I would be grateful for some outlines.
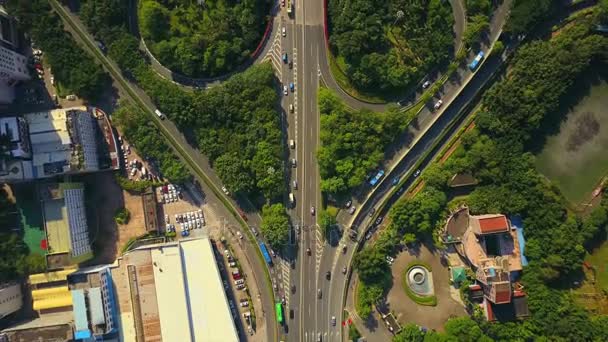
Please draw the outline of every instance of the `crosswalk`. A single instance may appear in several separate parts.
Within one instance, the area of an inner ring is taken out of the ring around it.
[[[322,337],[321,341],[339,341],[340,335],[338,331],[323,332],[311,331],[307,331],[305,332],[304,333],[304,341],[309,341],[314,342],[319,341],[318,337],[320,332]]]

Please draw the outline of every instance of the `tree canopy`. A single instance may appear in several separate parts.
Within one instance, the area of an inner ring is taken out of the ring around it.
[[[139,4],[138,15],[140,31],[148,47],[162,64],[172,70],[188,76],[199,76],[213,77],[233,70],[245,61],[256,48],[264,32],[271,3],[269,0],[246,0],[242,1],[220,0],[206,0],[202,6],[198,1],[184,0],[141,0]]]
[[[19,19],[18,23],[21,30],[27,32],[34,42],[45,54],[45,60],[51,67],[56,82],[64,94],[75,94],[88,100],[94,100],[102,93],[105,86],[109,84],[109,77],[99,65],[95,63],[94,59],[79,47],[70,34],[64,31],[63,24],[57,15],[52,11],[48,2],[41,0],[22,1],[16,0],[9,0],[6,5],[10,13]]]
[[[322,87],[319,91],[320,125],[320,134],[321,146],[317,153],[317,159],[320,170],[322,191],[329,194],[342,194],[362,184],[370,172],[381,164],[384,159],[384,150],[388,143],[392,142],[408,123],[403,114],[393,107],[384,113],[375,113],[365,109],[357,111],[348,109],[331,91]]]
[[[290,229],[289,220],[284,204],[278,203],[271,205],[265,205],[262,209],[262,219],[261,230],[270,245],[276,249],[281,249],[286,246],[289,238]]]
[[[345,72],[353,85],[362,90],[377,92],[393,91],[414,85],[430,70],[448,61],[453,41],[452,33],[453,17],[449,2],[438,0],[409,1],[405,0],[328,0],[328,15],[331,48],[345,64]]]

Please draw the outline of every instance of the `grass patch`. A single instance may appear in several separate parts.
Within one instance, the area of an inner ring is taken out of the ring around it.
[[[589,90],[567,114],[566,119],[561,123],[558,133],[548,137],[540,153],[536,159],[537,169],[558,186],[565,197],[571,204],[576,205],[585,200],[608,170],[608,119],[608,112],[604,109],[608,107],[608,82],[604,79],[591,86]]]
[[[127,209],[123,207],[116,210],[114,217],[116,223],[122,225],[126,224],[129,222],[130,218],[130,213]]]
[[[437,299],[435,295],[427,296],[423,296],[419,295],[411,290],[407,283],[407,274],[413,267],[420,266],[426,268],[430,272],[432,272],[432,268],[427,263],[417,260],[409,263],[405,269],[403,273],[403,283],[402,285],[408,297],[415,302],[420,305],[429,306],[437,306]]]

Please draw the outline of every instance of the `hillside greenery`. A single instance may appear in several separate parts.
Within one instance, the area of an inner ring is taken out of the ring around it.
[[[408,121],[404,117],[404,113],[399,111],[396,107],[392,107],[383,113],[375,113],[367,109],[357,110],[351,110],[330,90],[326,88],[321,88],[318,93],[319,109],[321,114],[320,123],[320,134],[321,146],[318,151],[317,157],[321,178],[321,190],[327,194],[336,195],[343,194],[363,184],[368,174],[383,163],[385,147],[396,138],[407,126]]]
[[[109,83],[109,78],[100,65],[96,64],[93,58],[79,47],[69,33],[64,31],[64,27],[59,17],[52,11],[48,2],[40,0],[23,1],[15,0],[9,0],[6,4],[8,12],[19,19],[18,26],[22,32],[27,32],[36,46],[44,52],[44,61],[51,67],[56,83],[66,94],[74,94],[89,101],[97,99]]]
[[[449,340],[567,340],[601,341],[608,339],[607,317],[589,313],[575,303],[567,290],[579,275],[586,252],[600,239],[605,238],[608,227],[608,199],[584,217],[568,210],[564,199],[557,189],[535,170],[534,156],[530,151],[543,142],[545,137],[562,118],[564,114],[559,108],[566,94],[571,90],[575,80],[591,67],[604,67],[608,61],[608,39],[593,33],[593,18],[582,17],[562,30],[559,35],[548,41],[535,41],[521,47],[510,66],[508,77],[492,86],[482,99],[482,109],[476,120],[476,128],[464,134],[459,147],[443,165],[436,164],[423,174],[426,184],[424,190],[412,199],[402,199],[389,214],[391,223],[380,235],[379,241],[365,253],[385,253],[393,250],[406,233],[418,234],[418,239],[426,237],[427,242],[440,225],[446,212],[446,196],[449,190],[448,182],[454,174],[466,172],[472,174],[480,183],[465,200],[473,214],[502,213],[523,218],[528,266],[524,268],[521,282],[526,290],[531,317],[522,323],[488,324],[483,317],[461,318],[448,321],[444,333],[430,332],[421,336],[408,328],[396,337],[395,341],[413,340],[424,341]],[[387,279],[378,272],[372,277],[360,278],[366,287],[371,287],[382,293]]]
[[[171,149],[165,142],[157,127],[150,121],[149,116],[136,106],[128,103],[125,103],[115,110],[112,116],[112,120],[125,137],[138,151],[143,156],[144,156],[157,165],[163,177],[174,183],[182,184],[191,178],[190,174],[182,162],[173,154]],[[142,186],[146,186],[146,182],[142,182]]]
[[[199,1],[183,0],[140,0],[138,11],[139,29],[149,48],[161,64],[176,72],[189,76],[200,76],[213,77],[233,70],[244,62],[256,48],[262,37],[267,23],[271,0],[205,0],[202,6]]]
[[[378,94],[400,90],[415,85],[431,70],[449,62],[453,45],[453,18],[451,6],[448,1],[436,0],[422,0],[418,1],[400,0],[328,0],[328,18],[330,34],[330,44],[332,51],[343,63],[343,70],[351,82],[357,89]]]
[[[284,205],[280,203],[269,205],[265,205],[262,209],[262,217],[261,230],[270,245],[275,249],[280,250],[287,245],[290,231],[289,218]]]

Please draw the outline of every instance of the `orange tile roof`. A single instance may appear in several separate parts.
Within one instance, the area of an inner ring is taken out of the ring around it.
[[[482,234],[494,233],[501,232],[505,232],[509,230],[509,226],[507,221],[506,216],[503,215],[499,216],[484,218],[480,218],[479,221],[480,230]]]

